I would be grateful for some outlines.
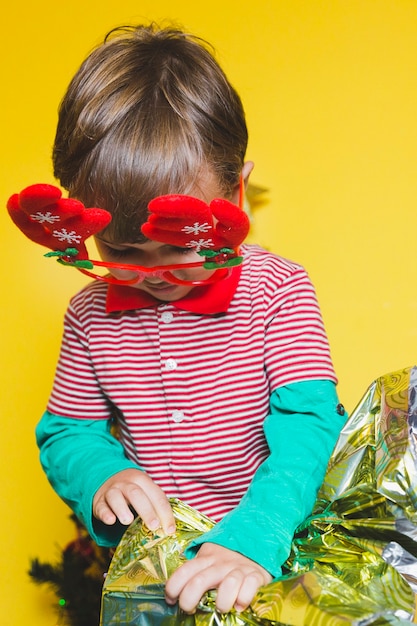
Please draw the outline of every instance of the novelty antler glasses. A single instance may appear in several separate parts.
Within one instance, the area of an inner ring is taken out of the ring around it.
[[[225,199],[214,199],[209,205],[195,197],[180,195],[166,195],[153,199],[149,204],[149,219],[141,228],[144,235],[151,240],[178,247],[193,250],[202,257],[202,261],[150,267],[90,260],[85,244],[86,239],[104,229],[111,222],[111,214],[103,209],[85,207],[79,200],[61,198],[61,192],[57,187],[41,184],[29,186],[9,199],[7,206],[11,218],[24,234],[34,241],[51,249],[45,256],[57,258],[60,264],[76,268],[85,275],[114,284],[131,285],[136,284],[151,276],[160,278],[171,283],[183,285],[203,285],[221,280],[229,275],[232,267],[240,264],[243,260],[239,253],[239,247],[249,231],[249,220],[243,209],[243,182],[241,182],[239,207]],[[194,280],[184,271],[196,268],[207,270],[207,276]],[[112,270],[121,270],[129,272],[129,277],[122,279],[112,275]],[[108,270],[111,274],[102,274]]]

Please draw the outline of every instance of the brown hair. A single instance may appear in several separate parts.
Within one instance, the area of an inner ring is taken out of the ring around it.
[[[114,217],[106,232],[116,241],[140,241],[140,226],[146,219],[148,202],[155,196],[170,193],[189,193],[194,181],[206,171],[215,175],[226,198],[238,180],[247,146],[247,131],[243,108],[239,97],[203,40],[173,28],[160,29],[153,24],[149,26],[125,27],[111,31],[103,43],[89,55],[73,78],[61,103],[53,153],[54,174],[70,195],[81,200],[88,206],[99,206],[110,211]]]

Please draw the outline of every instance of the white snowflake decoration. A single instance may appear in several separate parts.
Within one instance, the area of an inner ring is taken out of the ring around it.
[[[189,241],[186,245],[186,246],[191,248],[195,248],[195,251],[198,252],[202,250],[207,248],[214,247],[214,244],[212,239],[201,239],[201,237],[198,241],[194,240]]]
[[[187,233],[185,234],[190,234],[197,235],[201,233],[205,233],[211,230],[212,226],[208,223],[199,224],[198,222],[193,223],[195,224],[188,226],[184,226],[181,231]]]
[[[33,220],[38,222],[41,224],[47,223],[52,224],[61,220],[59,215],[54,215],[49,211],[45,213],[39,212],[35,214],[31,214],[30,216]]]
[[[79,243],[81,239],[81,235],[77,235],[76,231],[71,231],[69,232],[64,228],[60,230],[61,231],[55,230],[53,232],[53,236],[57,238],[61,242],[67,242],[68,244]]]

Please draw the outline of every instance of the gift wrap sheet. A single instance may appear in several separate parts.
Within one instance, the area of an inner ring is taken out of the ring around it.
[[[101,626],[261,626],[270,624],[278,626],[400,626],[414,621],[417,578],[417,368],[412,367],[380,377],[370,386],[342,431],[332,456],[312,514],[296,531],[290,556],[284,567],[282,576],[260,589],[251,606],[243,612],[218,613],[215,608],[215,590],[204,595],[194,615],[186,615],[176,606],[168,606],[164,600],[164,582],[184,560],[182,552],[192,540],[211,528],[214,522],[178,500],[171,500],[177,523],[177,531],[173,537],[150,531],[137,518],[128,528],[116,550],[104,584],[102,599]]]

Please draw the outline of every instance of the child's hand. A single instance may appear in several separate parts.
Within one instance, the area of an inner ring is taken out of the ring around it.
[[[93,500],[93,515],[104,523],[110,525],[114,524],[117,519],[124,525],[129,525],[134,519],[133,509],[151,531],[161,527],[168,534],[174,533],[176,526],[171,507],[165,494],[144,471],[133,469],[128,469],[119,472],[106,481],[97,491]]]
[[[272,576],[258,564],[238,553],[216,544],[206,543],[200,547],[196,557],[186,562],[173,573],[166,585],[166,603],[175,604],[178,600],[180,608],[188,613],[193,613],[205,592],[217,588],[216,608],[221,613],[229,611],[234,607],[239,612],[247,608],[255,596],[258,589],[272,580]]]

